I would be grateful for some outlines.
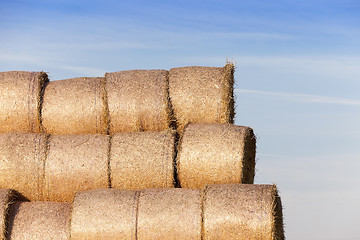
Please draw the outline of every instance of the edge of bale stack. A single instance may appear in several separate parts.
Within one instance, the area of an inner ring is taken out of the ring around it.
[[[231,62],[222,67],[203,67],[197,66],[174,68],[170,69],[169,74],[169,91],[170,99],[177,125],[177,129],[180,134],[188,123],[233,123],[235,114],[234,103],[234,96],[233,92],[234,86],[234,75],[235,67]]]
[[[252,129],[248,127],[227,124],[213,123],[215,124],[203,123],[195,123],[187,125],[181,138],[178,146],[177,163],[178,177],[181,187],[188,188],[200,188],[209,184],[232,183],[243,183],[252,184],[254,180],[255,170],[256,139]]]
[[[43,72],[9,71],[10,72],[0,72],[0,132],[31,132],[38,133],[42,131],[41,124],[41,115],[42,97],[45,85],[49,80],[47,74]]]
[[[1,240],[6,239],[8,226],[9,210],[11,204],[15,201],[21,198],[16,191],[9,189],[0,189],[0,238]]]

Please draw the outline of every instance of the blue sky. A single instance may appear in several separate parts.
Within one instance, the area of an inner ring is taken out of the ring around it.
[[[79,1],[62,0],[48,1],[43,0],[23,1],[0,1],[0,71],[16,70],[47,71],[52,80],[83,76],[102,76],[105,72],[134,69],[168,69],[175,67],[192,65],[223,66],[228,58],[236,63],[236,124],[253,127],[258,138],[258,155],[256,183],[277,183],[283,200],[287,239],[329,240],[342,239],[360,239],[360,176],[360,94],[360,1],[330,0],[305,1],[286,0],[222,1],[218,0],[196,1]]]

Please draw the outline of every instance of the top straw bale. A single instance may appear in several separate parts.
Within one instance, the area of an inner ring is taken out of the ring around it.
[[[46,132],[52,134],[106,134],[108,129],[108,125],[107,106],[105,101],[106,95],[105,91],[104,78],[96,77],[87,77],[85,78],[75,78],[57,81],[53,81],[48,84],[45,90],[44,97],[44,101],[42,111],[42,123]]]
[[[11,72],[0,72],[0,132],[31,132],[38,133],[41,131],[40,116],[41,103],[42,101],[41,97],[44,85],[48,80],[47,73],[42,72],[9,71]]]
[[[105,73],[106,83],[106,88],[110,120],[110,133],[123,132],[152,131],[161,131],[169,128],[171,111],[169,104],[168,89],[168,71],[164,70],[131,70],[109,73]]]
[[[233,123],[234,113],[234,100],[233,96],[234,74],[234,64],[227,64],[223,67],[199,67],[195,66],[191,67],[183,67],[171,69],[169,75],[169,93],[174,113],[177,123],[178,132],[181,132],[188,123]]]

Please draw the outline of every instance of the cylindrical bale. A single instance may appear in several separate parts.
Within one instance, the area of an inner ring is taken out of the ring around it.
[[[72,202],[74,196],[77,191],[81,191],[99,188],[104,188],[108,187],[109,178],[108,173],[108,164],[109,136],[104,135],[94,134],[92,135],[52,135],[49,140],[48,153],[45,168],[45,200],[51,201]]]
[[[42,98],[42,93],[45,83],[48,82],[48,77],[46,73],[42,72],[9,71],[11,72],[0,72],[0,132],[30,132],[39,133],[41,130],[41,120],[40,113]]]
[[[201,188],[208,184],[233,183],[253,183],[255,172],[255,163],[256,139],[251,128],[229,124],[199,124],[190,124],[185,128],[184,133],[180,141],[179,149],[177,157],[177,163],[178,175],[181,186],[187,188]]]
[[[159,188],[174,187],[174,156],[175,152],[174,145],[175,138],[174,131],[166,130],[161,132],[118,133],[114,135],[111,141],[110,164],[111,185],[115,188],[130,189]]]
[[[0,138],[0,188],[5,188],[14,189],[31,201],[43,200],[44,175],[44,166],[46,155],[47,136],[45,134],[25,133],[1,133]]]
[[[201,240],[201,223],[202,219],[201,214],[201,190],[195,189],[185,189],[175,188],[173,189],[147,189],[140,192],[138,214],[138,219],[137,236],[139,240],[150,240],[154,239],[173,240],[181,239],[184,240]]]
[[[110,133],[123,132],[152,131],[161,131],[169,128],[171,116],[170,115],[171,111],[168,94],[168,71],[164,70],[133,70],[129,71],[123,71],[110,73],[106,73],[106,88],[110,118]]]
[[[41,202],[16,202],[11,205],[9,213],[8,236],[8,240],[23,239],[52,240],[65,240],[70,239],[70,227],[71,203]]]
[[[6,235],[8,223],[7,221],[8,215],[9,204],[13,203],[13,201],[17,199],[17,196],[13,190],[7,189],[0,189],[0,238],[1,240],[6,239],[5,237]]]
[[[203,209],[203,240],[209,240],[283,240],[284,238],[281,201],[275,185],[229,184],[222,184],[218,185],[211,185],[205,188],[204,192]]]
[[[76,78],[50,82],[46,87],[44,97],[42,112],[42,123],[46,132],[52,134],[106,134],[108,130],[108,113],[106,100],[105,83],[105,79],[98,77],[88,77],[84,78]]]
[[[136,240],[136,225],[138,201],[138,192],[131,190],[103,189],[96,189],[77,193],[74,199],[71,226],[71,239],[78,240],[106,239],[119,240]]]
[[[188,123],[233,123],[234,113],[234,99],[233,95],[234,75],[234,64],[227,64],[223,67],[196,67],[198,66],[174,68],[170,70],[169,77],[169,93],[174,113],[177,123],[178,130],[180,134]]]

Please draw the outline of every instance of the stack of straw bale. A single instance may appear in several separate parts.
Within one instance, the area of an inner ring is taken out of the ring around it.
[[[275,185],[225,184],[208,185],[202,189],[186,189],[176,188],[148,189],[140,190],[100,189],[78,192],[71,203],[55,202],[28,202],[17,199],[12,191],[7,189],[1,189],[0,194],[3,236],[7,235],[8,239],[120,239],[148,240],[153,239],[182,239],[186,240],[205,239],[227,240],[238,239],[248,240],[267,239],[284,239],[282,224],[281,202]]]
[[[107,73],[102,77],[73,78],[48,83],[47,75],[42,72],[0,72],[0,189],[1,239],[215,239],[280,240],[284,239],[281,201],[275,185],[253,185],[255,170],[256,138],[251,128],[234,125],[234,64],[227,64],[223,67],[183,67],[167,70],[136,70]]]
[[[252,129],[245,127],[226,124],[188,124],[180,142],[176,162],[175,157],[176,148],[174,131],[117,133],[111,136],[96,134],[52,135],[29,133],[1,133],[0,138],[0,187],[14,189],[31,201],[48,201],[71,202],[76,192],[93,189],[111,187],[122,189],[136,190],[150,188],[173,188],[177,179],[183,188],[200,188],[208,184],[217,183],[253,183],[255,163],[255,139]]]

